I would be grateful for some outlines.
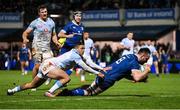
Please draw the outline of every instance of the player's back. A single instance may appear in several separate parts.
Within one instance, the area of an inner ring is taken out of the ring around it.
[[[108,76],[107,76],[110,80],[114,80],[116,81],[121,79],[127,76],[131,75],[131,70],[134,69],[139,69],[140,67],[139,65],[137,56],[133,54],[127,54],[129,55],[125,55],[123,56],[115,62],[110,65],[112,68],[112,70],[109,70],[107,73]]]
[[[55,57],[51,59],[52,63],[58,66],[59,66],[65,70],[71,69],[76,63],[77,62],[80,60],[82,60],[80,55],[79,54],[76,49],[71,49],[71,51],[69,51],[57,57]]]
[[[20,48],[19,53],[20,51],[19,58],[20,56],[20,60],[28,60],[28,48]]]

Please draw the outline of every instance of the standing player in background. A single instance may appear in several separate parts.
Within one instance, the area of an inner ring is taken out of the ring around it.
[[[63,45],[61,49],[59,54],[62,55],[60,54],[64,54],[64,53],[69,51],[70,50],[80,42],[84,41],[83,40],[83,37],[84,27],[82,23],[81,22],[81,14],[83,14],[79,11],[75,11],[73,14],[73,20],[65,25],[63,29],[59,32],[58,37],[60,38],[59,40],[62,44],[63,43]],[[64,42],[62,42],[61,42],[62,38]]]
[[[98,65],[94,63],[91,57],[91,52],[90,54],[91,51],[94,47],[94,43],[92,39],[90,38],[89,37],[89,33],[88,32],[84,32],[83,36],[84,40],[85,50],[83,56],[83,57],[86,61],[88,65],[99,70],[103,70],[103,68]],[[76,72],[79,72],[81,76],[81,82],[85,82],[85,72],[82,68],[78,68],[78,71]]]
[[[40,64],[43,60],[48,58],[53,57],[53,54],[51,50],[50,45],[51,40],[58,46],[60,46],[60,43],[58,42],[55,30],[55,25],[54,21],[50,18],[49,19],[48,14],[47,7],[45,5],[41,5],[38,7],[38,11],[39,17],[31,22],[28,28],[24,31],[22,35],[23,41],[25,43],[29,42],[28,36],[29,36],[32,31],[34,35],[34,36],[32,44],[32,54],[35,64],[34,69],[33,67],[33,72],[32,76],[33,78],[37,75]]]
[[[30,49],[25,46],[27,45],[23,43],[21,48],[19,50],[17,54],[17,60],[20,61],[21,67],[22,75],[26,75],[28,71],[29,61],[30,59],[31,61],[31,54]]]
[[[158,57],[159,57],[158,53],[151,40],[148,40],[147,42],[147,46],[150,50],[152,55],[152,60],[155,67],[156,76],[158,77],[159,76],[159,72],[158,61]],[[150,57],[149,61],[151,59]]]
[[[133,33],[131,32],[130,31],[127,35],[127,37],[123,39],[122,40],[120,44],[120,48],[123,49],[122,57],[124,55],[130,54],[133,54],[134,45],[135,41],[133,39]]]

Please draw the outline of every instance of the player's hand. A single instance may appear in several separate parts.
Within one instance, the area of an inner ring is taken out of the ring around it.
[[[17,58],[17,61],[20,61],[20,58]]]
[[[151,68],[151,66],[147,64],[145,64],[145,70],[144,71],[150,72],[151,70],[150,66]]]
[[[27,44],[29,41],[28,39],[23,39],[23,43]]]
[[[102,78],[104,78],[104,74],[100,73],[97,75]]]
[[[107,72],[108,70],[112,70],[112,67],[106,67],[102,69],[104,70],[102,71]]]
[[[57,44],[56,42],[56,46],[58,47],[58,49],[62,48],[62,46],[59,42]]]

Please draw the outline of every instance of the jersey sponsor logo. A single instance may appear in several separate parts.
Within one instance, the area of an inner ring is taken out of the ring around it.
[[[44,32],[48,32],[48,29],[46,28],[45,27]]]
[[[42,28],[44,26],[40,25],[37,25],[37,28]]]

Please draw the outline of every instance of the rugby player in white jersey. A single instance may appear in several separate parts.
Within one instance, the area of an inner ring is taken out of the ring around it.
[[[148,60],[150,67],[153,63],[155,67],[156,76],[158,77],[159,76],[159,72],[158,61],[158,57],[159,57],[158,53],[151,40],[148,40],[145,46],[146,47],[148,47],[149,48],[151,52],[151,56],[149,60]]]
[[[93,61],[91,57],[90,51],[94,48],[94,43],[92,39],[90,38],[89,37],[89,33],[88,32],[84,32],[83,36],[84,40],[85,48],[84,52],[83,57],[86,61],[87,64],[93,68],[100,70],[101,70],[105,71],[102,69],[106,69],[104,68],[103,68],[95,63]],[[78,68],[78,71],[76,72],[79,72],[81,76],[81,82],[85,82],[85,72],[82,68]]]
[[[35,77],[30,83],[26,83],[22,85],[16,87],[12,89],[8,89],[7,94],[8,95],[13,95],[14,93],[29,89],[38,87],[43,84],[46,80],[48,78],[54,79],[57,80],[56,84],[52,86],[54,87],[44,94],[46,95],[44,96],[53,97],[54,97],[53,93],[50,91],[54,91],[53,92],[59,88],[64,86],[64,85],[70,81],[70,77],[69,76],[65,71],[71,68],[77,64],[83,68],[85,70],[95,74],[100,77],[103,78],[104,76],[105,75],[100,72],[95,70],[94,71],[91,67],[87,66],[85,62],[83,61],[82,56],[84,52],[84,45],[80,44],[76,46],[75,47],[75,48],[64,54],[60,56],[47,59],[40,65],[38,73]]]
[[[40,64],[43,60],[48,58],[53,57],[53,54],[51,50],[50,45],[51,39],[57,46],[61,46],[57,39],[56,33],[55,30],[55,25],[54,21],[50,18],[49,19],[48,14],[47,7],[45,5],[41,5],[38,7],[38,11],[39,17],[31,22],[27,29],[24,31],[22,35],[23,41],[25,43],[29,42],[28,36],[29,36],[32,31],[34,36],[33,38],[32,47],[32,51],[33,59],[35,63],[35,65],[33,69],[33,73],[32,76],[33,78],[37,75]]]
[[[130,31],[127,35],[127,37],[123,39],[122,40],[120,43],[120,48],[123,49],[122,57],[124,55],[130,54],[133,54],[134,45],[135,41],[133,39],[133,33],[131,32]]]

